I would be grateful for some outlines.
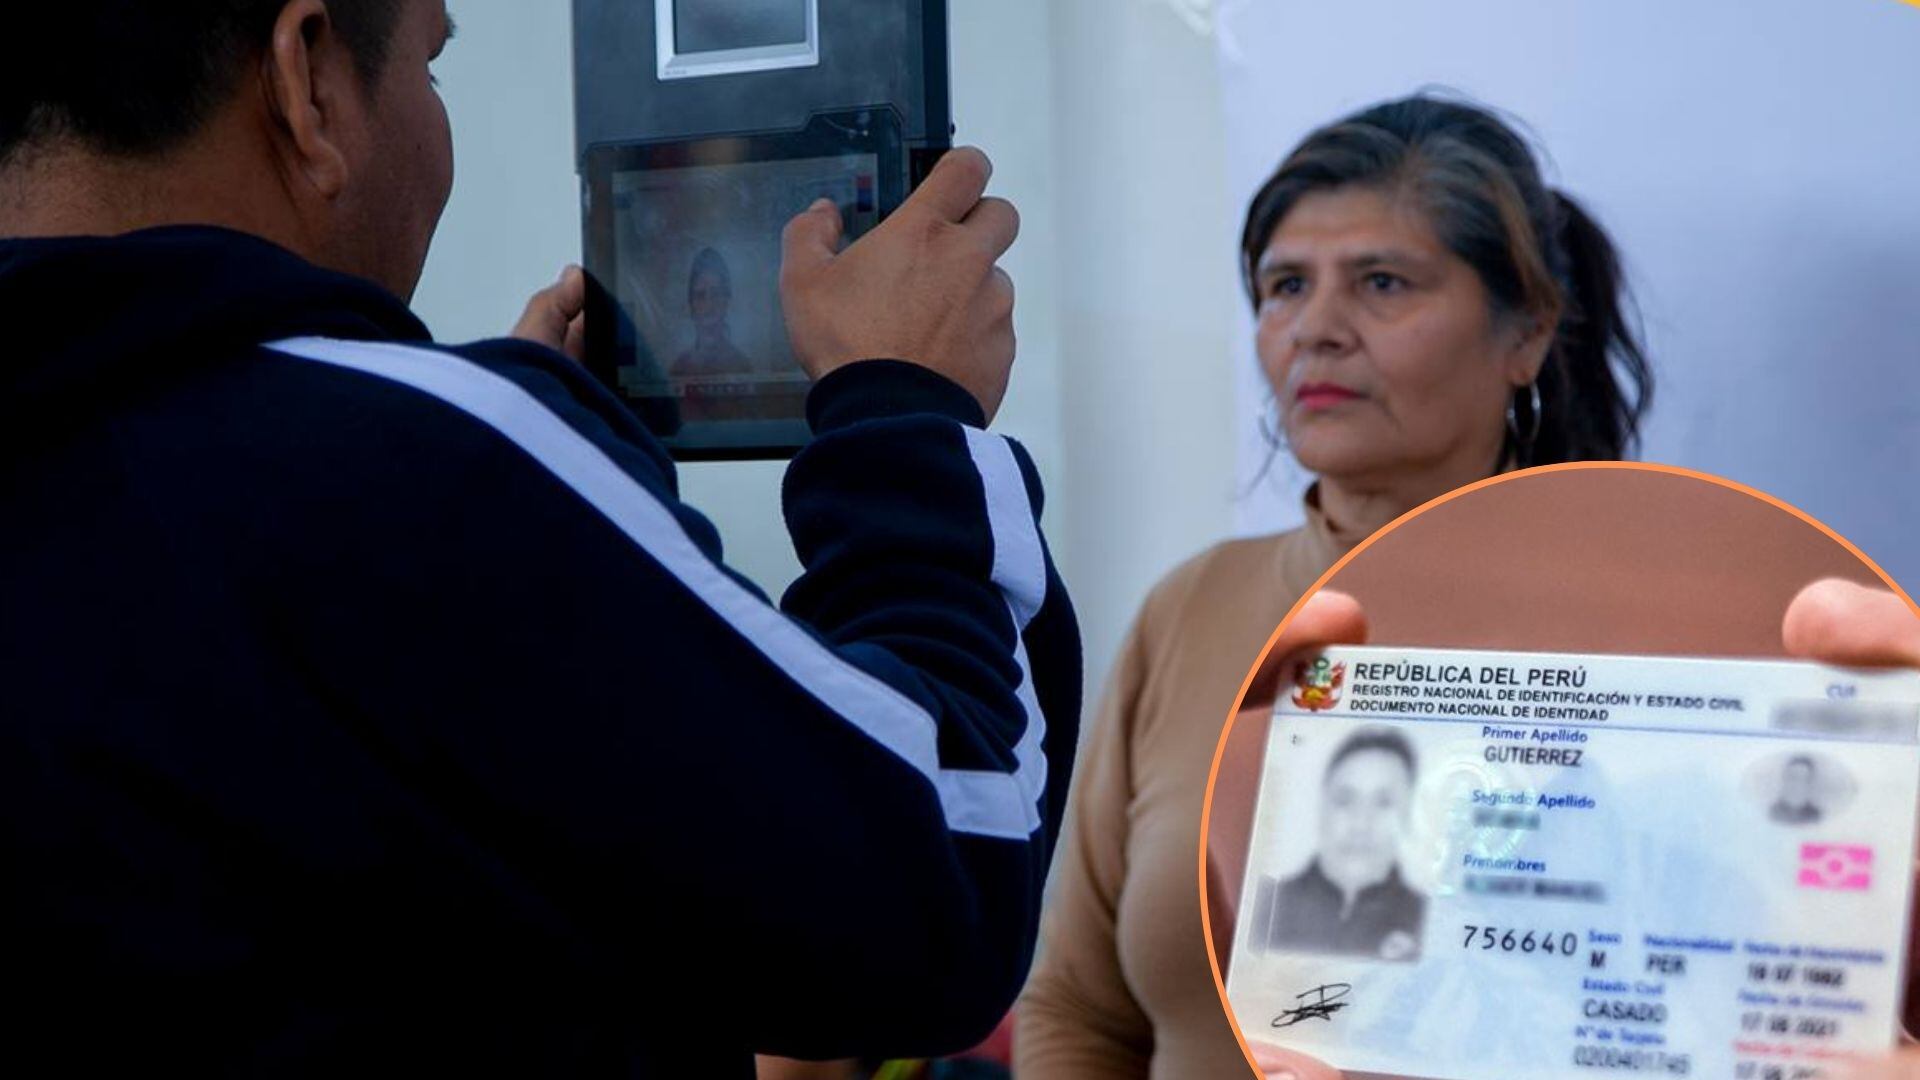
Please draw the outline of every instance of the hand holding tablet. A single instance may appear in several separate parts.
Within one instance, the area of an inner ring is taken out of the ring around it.
[[[977,149],[964,148],[948,153],[894,215],[842,252],[840,213],[820,203],[794,218],[784,231],[781,294],[795,359],[815,380],[848,363],[875,358],[903,359],[937,371],[968,389],[991,419],[1004,395],[1014,355],[1012,281],[996,264],[1018,236],[1019,218],[1011,203],[983,195],[993,170],[989,158]]]
[[[509,336],[541,344],[562,353],[577,363],[585,362],[585,309],[587,301],[587,284],[584,271],[575,264],[564,268],[557,282],[534,293]]]

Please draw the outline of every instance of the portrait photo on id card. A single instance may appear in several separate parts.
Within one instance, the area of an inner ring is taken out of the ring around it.
[[[1255,885],[1254,899],[1245,924],[1250,946],[1260,951],[1290,951],[1413,961],[1421,951],[1427,895],[1419,882],[1409,880],[1408,865],[1418,868],[1432,860],[1407,856],[1412,805],[1419,778],[1418,754],[1407,735],[1386,726],[1357,726],[1303,757],[1302,771],[1321,777],[1313,799],[1293,820],[1309,827],[1277,832],[1269,865],[1301,867],[1287,877],[1263,876]]]

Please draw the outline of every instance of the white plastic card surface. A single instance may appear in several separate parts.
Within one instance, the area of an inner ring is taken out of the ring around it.
[[[1835,1076],[1841,1058],[1891,1047],[1897,1034],[1915,848],[1916,787],[1920,785],[1920,673],[1843,670],[1802,663],[1342,647],[1329,650],[1280,695],[1268,744],[1226,985],[1245,1037],[1304,1051],[1345,1070],[1448,1080],[1645,1076],[1804,1080]]]

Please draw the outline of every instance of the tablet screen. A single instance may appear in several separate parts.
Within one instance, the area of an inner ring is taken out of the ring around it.
[[[827,197],[840,207],[849,237],[861,235],[879,221],[875,154],[848,153],[830,156],[614,172],[611,178],[613,239],[617,272],[609,285],[637,340],[614,373],[618,388],[629,397],[674,400],[683,442],[699,443],[701,424],[721,421],[802,422],[807,379],[792,356],[778,296],[782,230],[789,220],[817,199]]]

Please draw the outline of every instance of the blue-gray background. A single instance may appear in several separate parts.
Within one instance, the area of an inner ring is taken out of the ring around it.
[[[998,166],[992,187],[1023,209],[1023,236],[1004,263],[1018,282],[1020,361],[998,425],[1032,448],[1048,485],[1047,532],[1085,625],[1089,682],[1098,685],[1146,589],[1180,559],[1231,534],[1284,526],[1296,513],[1288,470],[1248,491],[1260,453],[1249,319],[1234,274],[1237,232],[1246,197],[1292,142],[1341,110],[1437,81],[1471,92],[1527,118],[1552,150],[1559,179],[1594,205],[1627,250],[1663,381],[1646,457],[1724,473],[1800,505],[1860,544],[1910,589],[1920,587],[1920,73],[1920,8],[1889,0],[1222,0],[951,0],[954,113],[960,140],[988,148]],[[454,341],[504,332],[528,296],[580,255],[573,139],[569,0],[450,0],[461,34],[436,67],[454,121],[457,183],[415,301],[438,335]],[[775,593],[798,571],[779,518],[778,464],[689,466],[682,490],[721,525],[731,561]]]

